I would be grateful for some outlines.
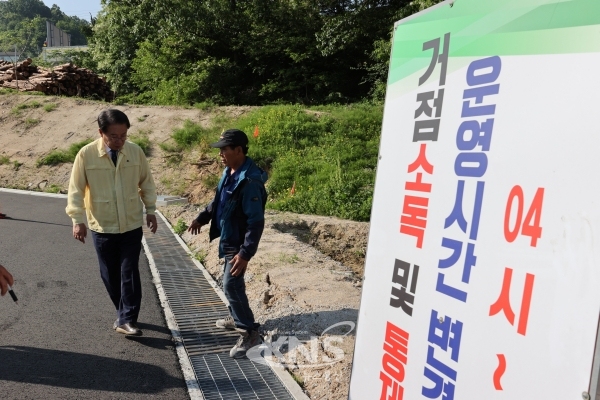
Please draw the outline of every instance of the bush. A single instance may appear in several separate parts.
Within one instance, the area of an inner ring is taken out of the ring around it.
[[[178,235],[182,235],[188,228],[188,227],[184,220],[180,218],[177,222],[173,227],[174,232]]]
[[[0,165],[2,165],[10,163],[10,158],[7,156],[0,156]]]
[[[367,222],[370,216],[383,108],[378,105],[359,104],[350,106],[331,106],[306,109],[298,106],[278,106],[264,107],[239,120],[236,125],[248,134],[250,139],[250,155],[258,165],[268,171],[270,176],[267,186],[269,194],[269,207],[292,212],[333,216]],[[255,127],[259,128],[259,137],[252,137]]]
[[[37,161],[36,166],[39,167],[43,165],[56,165],[64,163],[72,163],[80,149],[94,140],[91,139],[86,139],[86,140],[72,144],[67,150],[54,150],[44,157],[41,158]]]

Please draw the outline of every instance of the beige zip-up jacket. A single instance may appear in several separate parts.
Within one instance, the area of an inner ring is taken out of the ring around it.
[[[68,204],[65,211],[72,219],[74,224],[84,223],[84,213],[86,214],[89,229],[102,233],[124,233],[138,228],[143,225],[143,210],[142,201],[148,214],[154,214],[156,209],[156,189],[147,160],[141,148],[135,144],[127,141],[119,152],[117,165],[115,166],[105,148],[104,142],[100,138],[81,149],[77,155],[73,167],[68,192]]]

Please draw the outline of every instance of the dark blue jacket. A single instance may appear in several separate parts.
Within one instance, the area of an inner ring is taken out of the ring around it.
[[[267,194],[264,185],[268,178],[267,173],[258,167],[248,156],[240,169],[240,174],[237,183],[223,208],[220,221],[216,221],[216,214],[221,192],[226,175],[227,168],[223,173],[216,190],[215,197],[198,216],[196,220],[203,225],[211,222],[209,233],[210,241],[220,236],[219,251],[219,257],[233,256],[239,253],[242,258],[249,260],[255,255],[264,227],[264,211],[267,198]]]

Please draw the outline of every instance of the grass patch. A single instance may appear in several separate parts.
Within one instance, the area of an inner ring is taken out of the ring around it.
[[[57,104],[53,103],[48,103],[43,106],[43,110],[47,112],[51,112],[55,110],[57,108]]]
[[[129,136],[129,140],[139,146],[147,157],[150,154],[151,142],[148,136],[152,132],[149,130],[140,130],[136,134]]]
[[[205,101],[203,102],[194,104],[194,108],[200,109],[201,110],[206,111],[210,110],[215,107],[215,104],[213,102],[209,101]]]
[[[279,257],[278,258],[281,263],[293,264],[297,262],[302,261],[301,260],[297,254],[293,254],[291,255],[283,253],[280,253]]]
[[[295,374],[290,371],[291,372],[289,372],[294,381],[299,385],[301,389],[304,389],[305,387],[305,383],[301,376]]]
[[[16,106],[11,110],[11,114],[18,116],[20,116],[23,111],[27,109],[39,108],[43,105],[41,103],[37,101],[32,101],[34,102],[27,103],[23,103]]]
[[[27,129],[37,125],[40,123],[40,119],[32,118],[26,118],[25,122],[25,126]]]
[[[0,88],[0,95],[15,94],[19,93],[18,92],[17,90],[8,88]]]
[[[59,186],[55,184],[52,184],[45,188],[44,187],[44,192],[51,193],[59,193],[61,189],[60,186]]]
[[[10,163],[10,158],[7,156],[0,156],[0,165],[4,165]]]
[[[177,222],[173,227],[174,232],[178,235],[181,236],[188,228],[188,226],[184,220],[180,218]]]
[[[221,177],[221,175],[219,174],[210,174],[204,177],[203,176],[202,182],[205,187],[210,188],[216,188]]]
[[[39,167],[43,165],[56,165],[64,163],[72,163],[80,149],[94,140],[92,139],[86,139],[86,140],[72,144],[67,150],[54,150],[44,157],[41,158],[37,161],[36,166]]]
[[[267,187],[269,194],[268,207],[290,212],[333,216],[360,221],[369,221],[372,201],[382,117],[382,107],[377,105],[357,104],[359,105],[315,107],[309,109],[299,106],[269,106],[253,111],[236,122],[236,126],[249,135],[250,155],[258,165],[269,172]],[[253,134],[256,126],[260,134],[255,138]]]
[[[214,132],[199,125],[189,120],[185,120],[182,127],[174,130],[171,136],[177,146],[181,149],[189,149],[193,146],[199,146],[208,148],[209,138],[214,135]]]
[[[202,264],[204,265],[207,257],[208,255],[208,253],[206,249],[202,249],[198,251],[193,253],[192,257],[197,260]]]
[[[19,162],[16,160],[14,160],[12,164],[13,164],[13,170],[18,171],[19,169],[23,164],[24,163]]]

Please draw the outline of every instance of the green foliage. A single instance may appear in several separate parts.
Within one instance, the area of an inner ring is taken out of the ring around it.
[[[43,165],[56,165],[64,163],[72,163],[80,149],[94,140],[91,139],[87,139],[73,144],[66,150],[54,150],[44,157],[41,158],[37,161],[36,166],[39,167]]]
[[[40,120],[35,118],[26,118],[25,123],[25,129],[30,128],[39,124],[40,122]]]
[[[207,188],[211,189],[216,188],[221,177],[221,175],[219,174],[209,174],[203,178],[202,181],[203,185]]]
[[[188,149],[195,145],[207,148],[210,141],[211,135],[215,135],[213,130],[206,129],[199,125],[189,120],[185,120],[182,128],[175,129],[171,136],[175,142],[179,149]]]
[[[223,117],[214,119],[211,128],[204,128],[187,120],[182,128],[176,129],[172,136],[175,144],[160,143],[162,149],[172,153],[167,156],[167,162],[175,164],[182,160],[181,152],[192,147],[205,152],[209,150],[208,143],[215,141],[223,129],[234,127],[241,129],[249,135],[249,156],[261,167],[270,173],[267,188],[269,195],[269,208],[300,213],[326,215],[368,222],[370,217],[382,116],[382,105],[362,103],[346,106],[323,106],[308,108],[297,106],[268,106],[257,109],[236,120]],[[208,188],[216,187],[221,175],[210,174],[204,177],[202,182]],[[253,134],[255,127],[259,127],[259,135],[256,139]]]
[[[48,61],[44,60],[43,54],[33,59],[34,64],[46,67],[52,67],[67,63],[72,63],[81,68],[87,68],[93,70],[97,70],[97,64],[92,55],[89,51],[76,48],[74,49],[60,49],[60,50],[49,48],[44,48],[45,57]]]
[[[51,112],[55,110],[57,108],[57,104],[53,103],[48,103],[44,105],[43,109],[47,112]]]
[[[298,262],[301,261],[301,260],[297,254],[291,254],[291,255],[283,253],[280,253],[278,260],[280,263],[293,264]]]
[[[291,212],[336,216],[342,218],[363,221],[369,221],[374,183],[383,108],[379,105],[356,104],[347,106],[325,106],[306,109],[299,106],[276,106],[262,107],[237,121],[236,125],[250,136],[250,155],[258,165],[268,171],[270,176],[267,186],[269,194],[269,207]],[[252,134],[255,126],[259,126],[259,136],[255,139]],[[295,194],[290,193],[293,186]]]
[[[176,234],[181,236],[188,228],[188,226],[184,220],[180,218],[177,222],[173,227],[173,230]]]
[[[148,156],[150,153],[151,142],[148,136],[151,131],[147,130],[140,130],[135,134],[130,136],[129,139],[132,142],[136,144],[143,150],[144,154]]]
[[[39,102],[35,101],[28,103],[22,103],[12,108],[11,113],[12,114],[18,116],[20,116],[24,110],[28,109],[37,108],[41,107],[43,105]]]
[[[305,104],[346,103],[363,99],[368,96],[378,99],[384,89],[389,57],[389,42],[394,22],[441,0],[391,0],[325,1],[251,0],[243,2],[236,0],[215,0],[208,2],[184,0],[103,1],[103,10],[95,24],[91,46],[93,55],[101,72],[106,74],[118,94],[136,94],[130,100],[155,104],[189,105],[206,102],[218,104],[250,104],[301,103]]]
[[[204,264],[208,255],[208,251],[206,249],[202,249],[198,251],[193,253],[192,257],[197,260],[202,264]]]
[[[89,23],[84,20],[64,14],[57,5],[53,5],[50,9],[40,0],[6,0],[0,2],[0,51],[14,51],[16,45],[17,55],[19,59],[38,56],[46,39],[46,20],[53,22],[57,27],[71,34],[71,45],[84,45],[88,43],[82,31],[89,28]]]
[[[13,170],[18,171],[19,169],[23,164],[24,163],[21,163],[16,160],[14,160],[13,163]]]
[[[10,163],[10,158],[7,156],[0,156],[0,165],[2,165]]]
[[[61,187],[55,184],[52,184],[45,188],[44,187],[44,192],[51,193],[59,193],[61,189]]]

